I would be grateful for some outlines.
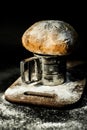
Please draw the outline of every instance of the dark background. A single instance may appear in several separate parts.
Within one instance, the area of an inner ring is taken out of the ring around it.
[[[34,23],[40,20],[50,19],[61,20],[67,22],[73,26],[79,35],[79,43],[78,49],[75,50],[72,55],[73,58],[82,59],[86,60],[87,56],[86,55],[87,48],[86,45],[87,33],[86,35],[87,25],[87,18],[86,14],[87,10],[86,7],[86,3],[83,3],[79,1],[79,3],[74,1],[72,2],[73,1],[68,2],[68,1],[64,3],[64,1],[58,2],[60,1],[52,1],[30,1],[26,1],[19,3],[15,1],[9,2],[3,2],[0,6],[1,6],[0,11],[0,68],[3,68],[12,64],[13,64],[18,67],[19,67],[19,62],[23,59],[33,55],[29,52],[24,48],[23,49],[21,38],[26,29]]]

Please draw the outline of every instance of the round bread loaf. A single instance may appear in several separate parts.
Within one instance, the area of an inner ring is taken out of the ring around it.
[[[72,51],[77,40],[78,35],[74,28],[70,25],[67,23],[63,21],[55,20],[42,20],[44,21],[40,21],[35,23],[25,31],[22,37],[22,43],[25,48],[30,51],[34,53],[46,55],[66,55],[72,52]]]

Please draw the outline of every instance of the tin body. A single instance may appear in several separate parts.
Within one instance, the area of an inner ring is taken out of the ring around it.
[[[22,81],[26,83],[31,83],[29,82],[35,81],[33,82],[41,80],[41,83],[44,85],[54,86],[57,85],[64,83],[66,79],[66,61],[64,57],[55,56],[49,55],[42,55],[34,54],[34,57],[27,59],[26,59],[23,61],[21,61],[21,65],[20,70],[21,68],[21,73]],[[25,77],[25,64],[28,64],[27,67],[28,65],[27,70],[28,74],[27,79],[28,79],[26,82]]]

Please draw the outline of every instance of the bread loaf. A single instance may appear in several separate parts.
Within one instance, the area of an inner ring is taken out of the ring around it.
[[[22,37],[22,43],[25,48],[31,52],[39,54],[48,55],[57,55],[61,56],[62,55],[66,55],[72,52],[72,51],[77,40],[78,35],[74,28],[70,25],[67,23],[63,21],[55,20],[42,20],[44,21],[40,21],[35,23],[27,29],[24,33]]]

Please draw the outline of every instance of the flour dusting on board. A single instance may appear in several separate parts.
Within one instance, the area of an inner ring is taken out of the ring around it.
[[[83,87],[86,81],[85,78],[84,80],[72,82],[67,82],[61,85],[55,86],[49,86],[41,85],[37,83],[33,83],[29,85],[30,84],[22,84],[24,83],[17,85],[17,84],[13,87],[8,88],[6,92],[5,91],[5,95],[14,96],[21,94],[22,94],[28,91],[31,92],[37,92],[41,93],[54,94],[56,95],[56,102],[64,103],[65,101],[65,104],[70,104],[76,102],[80,98],[83,91]],[[21,96],[21,99],[25,98]]]

